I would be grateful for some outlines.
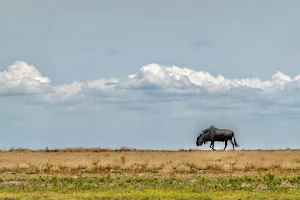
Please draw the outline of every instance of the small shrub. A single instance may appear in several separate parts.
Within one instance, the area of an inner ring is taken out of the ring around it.
[[[203,169],[206,170],[219,171],[223,171],[223,169],[221,165],[217,164],[207,164],[205,168]]]
[[[54,165],[48,162],[44,164],[43,165],[43,171],[47,173],[48,173],[52,170],[51,169]]]
[[[290,182],[291,183],[300,184],[300,176],[296,176],[298,177],[294,177],[289,180]]]
[[[197,167],[195,163],[192,163],[186,162],[185,165],[190,168],[197,168]]]
[[[36,174],[40,172],[39,167],[38,165],[34,165],[30,163],[28,163],[29,168],[28,166],[29,172],[28,173],[32,174]]]
[[[81,169],[80,172],[83,173],[88,173],[90,171],[87,169]]]
[[[235,168],[236,162],[230,162],[229,165],[230,165],[230,169],[231,171],[235,170]]]
[[[270,173],[268,173],[265,178],[266,180],[273,181],[274,179],[274,175]]]
[[[196,173],[197,171],[197,169],[193,167],[191,167],[189,173]]]
[[[252,164],[247,163],[244,168],[244,171],[251,171],[255,169],[255,166]]]
[[[121,159],[121,163],[124,165],[126,161],[124,156],[120,156],[122,157],[119,159]]]
[[[91,163],[92,167],[90,171],[90,172],[94,173],[98,172],[99,168],[99,160],[95,161],[94,161]]]

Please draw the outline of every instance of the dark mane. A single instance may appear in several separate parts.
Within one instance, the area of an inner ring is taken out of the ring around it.
[[[208,133],[211,129],[215,129],[215,127],[216,126],[212,125],[210,127],[202,131],[203,135],[204,134]]]

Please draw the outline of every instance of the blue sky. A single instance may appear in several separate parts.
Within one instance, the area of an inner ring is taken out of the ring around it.
[[[235,1],[113,1],[55,1],[41,2],[36,0],[20,1],[2,1],[0,9],[0,115],[1,135],[0,148],[20,147],[29,148],[59,148],[77,146],[118,148],[122,146],[147,149],[164,149],[197,148],[195,144],[197,133],[214,123],[216,127],[233,129],[241,148],[247,149],[288,148],[298,148],[300,103],[300,70],[300,42],[299,1],[253,1],[249,2]],[[220,142],[217,147],[224,147]]]

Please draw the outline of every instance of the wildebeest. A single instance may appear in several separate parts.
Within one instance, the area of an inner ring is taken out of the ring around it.
[[[202,131],[202,133],[199,133],[197,138],[196,145],[198,146],[204,144],[208,141],[211,141],[210,148],[212,148],[214,151],[214,142],[217,141],[225,142],[225,145],[224,150],[226,149],[228,140],[230,141],[233,147],[233,150],[235,150],[234,146],[235,147],[239,147],[239,146],[236,141],[234,136],[234,132],[231,130],[227,129],[223,129],[215,128],[212,124],[212,126]],[[232,139],[233,137],[233,141]]]

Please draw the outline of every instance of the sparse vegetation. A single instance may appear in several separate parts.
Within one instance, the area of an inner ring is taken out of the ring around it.
[[[138,173],[151,173],[156,170],[161,175],[165,175],[171,172],[186,174],[190,173],[218,175],[219,174],[230,174],[249,173],[256,174],[263,173],[265,174],[269,172],[277,174],[296,173],[300,172],[300,167],[299,163],[300,151],[294,150],[262,151],[198,151],[194,150],[186,151],[155,151],[139,150],[122,147],[121,149],[115,150],[92,148],[87,149],[79,148],[55,149],[40,150],[32,151],[27,149],[13,148],[7,151],[0,151],[0,173],[10,172],[23,173],[31,173],[35,174],[40,173],[50,174],[57,173],[62,173],[75,174],[83,171],[86,173],[106,173],[114,170],[133,174]]]
[[[12,148],[6,151],[0,151],[0,198],[13,199],[23,198],[32,199],[44,198],[49,199],[93,199],[97,198],[134,199],[172,199],[176,198],[185,199],[233,199],[300,199],[299,189],[300,185],[300,167],[299,163],[300,151],[296,150],[258,151],[198,151],[194,150],[164,151],[139,150],[122,147],[121,149],[113,150],[92,148],[88,149],[76,148],[53,150],[49,149],[32,151],[27,149],[16,149]]]
[[[246,176],[240,177],[232,177],[214,178],[196,177],[192,179],[186,178],[177,178],[173,177],[165,178],[155,178],[151,177],[145,178],[132,178],[120,177],[113,178],[109,175],[101,177],[76,177],[54,176],[42,176],[31,178],[25,178],[17,182],[4,179],[0,179],[0,197],[13,198],[13,199],[24,198],[71,199],[92,199],[96,198],[115,199],[172,199],[220,199],[221,196],[224,199],[296,199],[300,197],[300,193],[299,189],[300,183],[300,176],[290,178],[276,177],[272,174],[268,174],[262,177],[250,177]]]

